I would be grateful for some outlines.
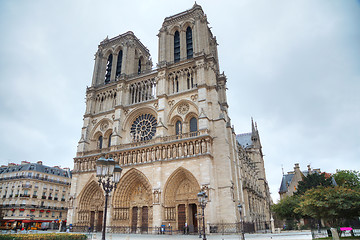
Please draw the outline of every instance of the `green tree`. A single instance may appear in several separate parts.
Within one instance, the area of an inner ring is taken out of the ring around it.
[[[276,204],[272,205],[272,211],[281,219],[295,219],[299,220],[301,217],[301,215],[300,214],[295,212],[294,210],[299,207],[299,197],[294,195],[292,196],[288,196],[282,199]]]
[[[302,181],[299,181],[297,189],[297,191],[293,194],[298,195],[303,195],[307,190],[315,188],[319,186],[328,187],[333,186],[331,178],[327,178],[325,177],[325,173],[320,174],[316,173],[312,173],[314,174],[309,174],[305,177],[304,177]]]
[[[348,170],[337,170],[337,171],[333,176],[338,186],[341,186],[352,189],[360,189],[360,174],[358,171]]]
[[[337,186],[338,187],[320,187],[308,190],[305,194],[300,197],[300,202],[298,206],[295,210],[295,213],[301,214],[305,216],[309,216],[318,219],[323,219],[329,221],[333,226],[339,224],[341,220],[347,219],[351,219],[360,215],[360,191]]]

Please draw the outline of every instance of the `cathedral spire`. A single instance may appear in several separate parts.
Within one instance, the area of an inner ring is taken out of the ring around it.
[[[253,141],[253,145],[255,141],[256,143],[258,139],[258,137],[257,124],[256,123],[254,124],[253,118],[251,118],[252,129],[251,136],[251,140]]]

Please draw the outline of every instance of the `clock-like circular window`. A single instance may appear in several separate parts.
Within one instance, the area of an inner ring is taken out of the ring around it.
[[[157,121],[155,117],[153,115],[149,114],[143,114],[139,116],[138,116],[133,123],[131,129],[130,128],[130,133],[134,141],[144,141],[152,139],[153,136],[155,136],[156,130]]]

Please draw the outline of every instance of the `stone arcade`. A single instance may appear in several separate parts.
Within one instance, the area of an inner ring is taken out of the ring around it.
[[[265,174],[262,151],[257,127],[253,124],[252,132],[236,136],[230,122],[226,92],[226,76],[220,73],[217,51],[217,43],[208,26],[207,18],[200,6],[196,4],[190,9],[165,19],[159,33],[159,59],[157,68],[153,70],[149,51],[131,31],[110,39],[107,38],[100,43],[96,55],[92,83],[86,92],[86,109],[82,131],[74,163],[68,221],[75,226],[89,226],[101,231],[104,203],[103,190],[99,187],[95,174],[95,162],[100,156],[111,157],[124,169],[117,188],[110,196],[107,217],[107,225],[111,227],[127,228],[134,232],[145,231],[162,225],[171,226],[173,230],[182,230],[187,223],[190,232],[197,231],[199,225],[196,215],[200,210],[196,194],[201,190],[206,191],[209,201],[205,210],[205,221],[209,230],[211,226],[224,223],[234,224],[240,221],[237,204],[243,204],[243,219],[256,230],[263,229],[267,226],[270,218],[269,214],[270,196]]]

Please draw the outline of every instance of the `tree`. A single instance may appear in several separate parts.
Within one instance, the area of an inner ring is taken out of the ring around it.
[[[295,219],[299,220],[301,217],[302,216],[294,211],[294,210],[299,207],[299,197],[295,195],[291,196],[288,196],[280,200],[279,203],[272,205],[272,211],[281,219]]]
[[[298,184],[297,191],[293,194],[298,195],[303,195],[307,190],[312,189],[318,187],[318,186],[329,187],[333,186],[332,180],[331,178],[327,178],[325,177],[325,173],[319,174],[316,172],[312,174],[308,174],[306,177],[305,176],[301,182],[300,180]]]
[[[324,219],[330,221],[332,225],[339,224],[341,220],[347,219],[351,219],[360,215],[360,191],[337,186],[338,187],[320,187],[306,191],[306,193],[300,197],[300,202],[298,206],[295,210],[296,213],[301,214],[305,216],[309,216],[318,219]]]
[[[338,186],[341,186],[352,189],[360,189],[360,174],[358,171],[348,170],[337,170],[337,171],[333,176]]]

